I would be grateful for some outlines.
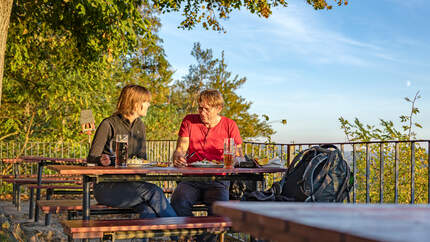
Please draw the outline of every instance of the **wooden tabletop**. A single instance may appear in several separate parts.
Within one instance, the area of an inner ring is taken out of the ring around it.
[[[365,204],[308,203],[269,202],[216,202],[213,209],[216,214],[229,217],[232,221],[234,230],[247,233],[257,237],[278,241],[373,241],[428,241],[430,237],[430,205]]]
[[[21,158],[3,158],[0,160],[4,163],[10,163],[8,164],[15,163],[19,163],[25,161]]]
[[[121,168],[117,168],[110,166],[106,167],[98,166],[88,166],[66,165],[52,165],[47,168],[57,171],[61,174],[68,175],[90,175],[127,174],[147,174],[149,173],[166,174],[199,175],[199,174],[206,175],[233,174],[245,174],[266,173],[270,173],[283,172],[287,169],[281,168],[235,168],[231,169],[217,168],[198,168],[186,167],[182,168],[168,167],[153,167],[141,168],[131,167]]]
[[[44,161],[48,161],[57,162],[62,163],[60,162],[69,163],[86,163],[86,159],[84,158],[62,158],[48,157],[30,156],[25,156],[21,157],[21,160],[25,162],[33,162],[38,163]]]

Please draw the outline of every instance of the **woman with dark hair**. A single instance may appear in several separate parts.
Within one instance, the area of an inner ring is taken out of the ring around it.
[[[140,118],[146,115],[151,99],[151,93],[144,87],[137,85],[128,85],[122,89],[117,105],[117,109],[115,113],[101,122],[96,132],[87,158],[87,162],[96,164],[102,166],[113,166],[115,158],[115,137],[118,135],[128,135],[128,158],[134,157],[146,159],[146,150],[145,143],[146,137],[145,126],[143,122]],[[142,182],[103,182],[94,184],[94,195],[97,201],[102,204],[113,207],[124,208],[132,208],[140,214],[140,218],[161,217],[172,217],[177,215],[166,198],[161,188],[152,183]]]

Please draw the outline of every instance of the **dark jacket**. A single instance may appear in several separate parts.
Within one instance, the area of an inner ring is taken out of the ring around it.
[[[114,165],[115,151],[115,138],[117,134],[128,134],[128,158],[135,156],[138,158],[146,159],[146,143],[145,145],[146,137],[145,126],[142,120],[138,118],[131,123],[120,114],[113,114],[113,115],[103,120],[98,127],[93,140],[87,159],[87,163],[95,163],[100,165],[100,158],[102,154],[108,154],[111,158],[111,165]]]

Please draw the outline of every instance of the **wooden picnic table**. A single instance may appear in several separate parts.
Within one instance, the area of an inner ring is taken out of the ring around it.
[[[168,167],[134,167],[116,168],[112,166],[105,167],[97,166],[83,166],[61,165],[48,166],[48,168],[56,171],[60,174],[69,175],[83,175],[83,220],[89,220],[90,184],[94,182],[113,182],[136,181],[203,181],[226,180],[251,180],[264,181],[264,173],[272,173],[283,172],[287,169],[281,168],[235,168],[231,169],[217,168],[198,168],[186,167],[182,168]]]
[[[41,195],[41,191],[40,186],[42,185],[43,171],[44,167],[48,165],[63,164],[86,164],[86,159],[82,158],[60,158],[50,157],[28,156],[23,156],[16,158],[6,158],[2,159],[3,162],[12,164],[17,165],[21,163],[37,163],[37,181],[36,183],[38,187],[36,189],[36,202],[33,201],[33,197],[31,193],[30,201],[29,212],[30,217],[32,216],[34,204],[40,200]],[[35,211],[35,221],[38,221],[39,214],[39,210],[37,208]],[[15,177],[19,176],[15,173]],[[19,191],[18,194],[19,197]],[[15,198],[18,199],[20,198]]]
[[[430,237],[430,205],[369,204],[316,203],[266,202],[215,202],[213,209],[216,214],[229,217],[232,221],[233,230],[249,233],[254,236],[275,241],[325,241],[329,242],[343,241],[347,242],[362,241],[428,241]]]

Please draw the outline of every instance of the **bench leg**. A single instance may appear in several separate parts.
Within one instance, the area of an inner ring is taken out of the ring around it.
[[[16,197],[17,201],[16,203],[17,211],[21,211],[21,198],[20,200],[21,194],[21,189],[20,185],[17,185],[16,190]]]
[[[34,188],[30,188],[29,203],[29,219],[33,219],[34,213],[34,206],[35,208],[34,199]]]
[[[224,238],[225,232],[223,232],[219,234],[219,242],[224,242]]]
[[[100,240],[103,241],[108,241],[115,242],[115,235],[112,233],[106,233],[108,234],[104,234],[102,239]]]
[[[45,214],[45,226],[48,226],[50,223],[51,218],[51,214],[49,213],[47,214]]]
[[[12,183],[12,203],[15,207],[16,205],[16,184]]]
[[[46,214],[45,215],[45,224],[46,226],[50,224],[51,215],[52,214],[48,213]],[[52,193],[53,195],[53,189],[47,189],[46,196],[46,200],[50,200],[51,198]]]

